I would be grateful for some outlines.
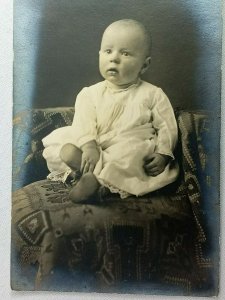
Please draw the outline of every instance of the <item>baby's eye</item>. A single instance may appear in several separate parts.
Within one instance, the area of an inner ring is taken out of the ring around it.
[[[123,51],[122,54],[122,55],[127,56],[129,56],[129,53],[127,51]]]
[[[112,52],[111,49],[107,49],[106,48],[105,53],[110,54]]]

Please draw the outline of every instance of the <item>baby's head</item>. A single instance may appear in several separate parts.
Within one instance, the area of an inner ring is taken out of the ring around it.
[[[128,19],[120,20],[113,23],[107,27],[103,35],[101,44],[99,64],[101,75],[107,80],[116,88],[125,88],[137,82],[138,78],[147,70],[150,64],[150,53],[151,43],[149,34],[142,24],[134,20]]]

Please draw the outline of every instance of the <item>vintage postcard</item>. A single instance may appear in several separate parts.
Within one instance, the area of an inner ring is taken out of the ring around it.
[[[219,188],[220,160],[221,51],[222,43],[222,4],[220,0],[122,1],[104,1],[14,0],[14,65],[12,207],[11,254],[11,286],[13,290],[28,291],[58,291],[161,295],[217,296],[219,291],[219,269],[220,207]]]

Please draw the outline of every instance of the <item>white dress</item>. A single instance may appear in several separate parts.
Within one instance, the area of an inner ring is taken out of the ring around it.
[[[95,168],[94,173],[99,182],[110,189],[112,192],[119,192],[122,199],[132,194],[138,196],[154,191],[175,181],[178,175],[178,166],[174,160],[173,151],[177,141],[177,126],[172,107],[167,97],[161,89],[140,79],[137,83],[132,85],[125,89],[121,89],[117,90],[113,89],[107,81],[103,81],[89,87],[85,88],[78,94],[75,105],[75,115],[72,125],[57,129],[43,139],[44,148],[43,155],[47,162],[48,167],[51,172],[49,178],[58,180],[67,174],[68,168],[60,159],[59,154],[61,147],[67,143],[71,143],[79,147],[92,140],[96,140],[98,146],[100,151],[100,159]],[[170,162],[162,173],[154,177],[146,175],[143,168],[144,158],[149,154],[155,153],[166,154],[172,158]]]

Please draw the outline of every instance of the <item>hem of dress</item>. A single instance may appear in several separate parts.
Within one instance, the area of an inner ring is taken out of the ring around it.
[[[98,178],[96,179],[98,180],[100,184],[109,189],[111,193],[117,193],[119,194],[121,199],[124,199],[130,196],[131,196],[131,194],[127,192],[116,187],[102,179]]]

